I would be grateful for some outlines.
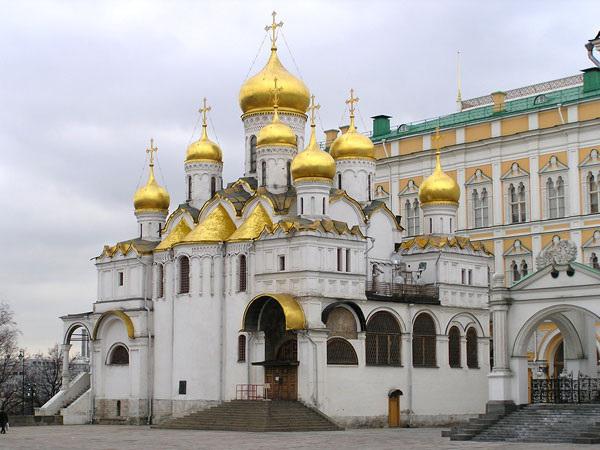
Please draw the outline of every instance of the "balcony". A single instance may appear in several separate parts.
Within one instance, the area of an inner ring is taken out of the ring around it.
[[[383,301],[401,303],[424,304],[440,305],[439,296],[439,287],[433,284],[392,283],[388,282],[374,282],[368,279],[366,289],[366,295],[368,300]]]

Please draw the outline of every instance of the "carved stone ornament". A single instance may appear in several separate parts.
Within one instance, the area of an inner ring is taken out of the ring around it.
[[[573,242],[566,240],[561,240],[554,244],[540,253],[540,254],[536,259],[536,264],[538,270],[549,265],[568,265],[576,259],[577,251],[577,246]]]

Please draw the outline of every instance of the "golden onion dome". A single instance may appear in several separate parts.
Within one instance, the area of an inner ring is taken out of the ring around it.
[[[373,142],[366,136],[358,132],[355,127],[353,114],[350,115],[350,125],[347,132],[337,137],[331,145],[330,150],[331,156],[335,159],[375,159]]]
[[[257,112],[266,112],[271,110],[273,105],[272,96],[272,88],[275,78],[279,81],[282,89],[279,95],[279,106],[282,111],[305,114],[309,105],[309,91],[303,81],[297,78],[287,71],[280,61],[277,54],[277,48],[273,45],[271,49],[271,54],[265,67],[257,74],[245,81],[240,90],[239,97],[240,106],[244,115]]]
[[[419,200],[422,205],[440,203],[458,204],[460,197],[460,189],[458,183],[451,177],[444,172],[441,167],[440,154],[439,149],[436,155],[436,166],[433,172],[421,185],[419,191]]]
[[[146,184],[135,192],[134,197],[134,207],[136,213],[141,212],[168,211],[170,203],[170,196],[166,189],[161,186],[156,182],[153,168],[154,164],[151,161],[148,180]]]
[[[207,127],[206,123],[203,123],[202,128],[202,134],[199,140],[196,141],[189,145],[186,152],[185,162],[222,162],[222,152],[219,146],[208,138],[207,131]]]
[[[272,122],[262,128],[261,128],[257,136],[257,147],[272,146],[277,146],[296,147],[296,136],[291,128],[279,119],[278,110],[278,105],[275,104]]]
[[[336,166],[335,161],[330,154],[320,149],[316,141],[315,126],[314,121],[311,125],[311,133],[309,142],[307,148],[296,155],[292,161],[291,166],[291,173],[294,181],[307,180],[323,180],[330,181],[334,178],[336,171]]]

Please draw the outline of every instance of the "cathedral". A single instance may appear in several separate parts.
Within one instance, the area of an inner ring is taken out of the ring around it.
[[[279,24],[274,18],[269,28],[271,47],[265,67],[244,82],[239,94],[245,146],[244,177],[224,184],[222,150],[210,137],[206,126],[210,108],[204,99],[201,136],[181,154],[187,199],[173,208],[169,194],[155,179],[154,164],[157,147],[150,141],[147,181],[134,195],[133,206],[137,223],[136,237],[106,246],[95,260],[98,276],[98,295],[91,312],[63,316],[65,339],[62,352],[66,362],[75,336],[88,336],[90,371],[71,377],[65,363],[62,391],[42,409],[47,414],[61,412],[65,423],[156,423],[236,399],[295,400],[320,411],[341,426],[388,426],[450,423],[480,413],[486,406],[489,351],[488,279],[493,258],[483,245],[455,235],[461,192],[455,180],[444,172],[437,144],[436,165],[418,192],[426,222],[431,224],[430,233],[403,239],[401,218],[375,197],[376,158],[373,141],[355,128],[356,97],[352,89],[346,101],[350,126],[325,149],[315,131],[316,100],[302,80],[290,73],[279,59],[277,42]]]

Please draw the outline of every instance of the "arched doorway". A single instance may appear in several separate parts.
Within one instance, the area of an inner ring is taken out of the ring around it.
[[[400,398],[403,394],[401,390],[395,389],[388,393],[388,426],[391,428],[400,427]]]
[[[266,397],[273,400],[297,400],[298,396],[297,380],[298,368],[297,331],[306,327],[304,313],[301,307],[292,296],[285,294],[266,294],[257,297],[250,302],[245,311],[243,321],[243,331],[250,333],[264,333],[264,361],[253,361],[252,365],[264,367],[264,380]]]

